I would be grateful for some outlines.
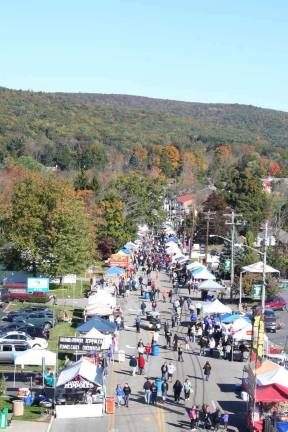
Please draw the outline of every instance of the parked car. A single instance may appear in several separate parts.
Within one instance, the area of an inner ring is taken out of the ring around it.
[[[43,338],[47,340],[49,339],[50,333],[49,329],[47,327],[43,326],[36,326],[32,324],[28,324],[19,328],[19,331],[22,331],[26,333],[33,338]]]
[[[39,312],[29,313],[25,313],[25,312],[21,314],[8,314],[6,318],[4,316],[3,320],[5,321],[16,322],[25,324],[29,323],[38,326],[45,326],[46,328],[50,328],[54,326],[57,322],[57,320],[53,315]]]
[[[265,308],[264,313],[264,323],[265,329],[267,332],[271,332],[276,333],[277,326],[276,317],[274,310],[270,308]]]
[[[0,363],[14,363],[14,357],[16,352],[23,351],[30,349],[30,346],[26,343],[21,343],[20,341],[16,343],[17,344],[7,342],[4,343],[0,343]]]
[[[267,297],[265,304],[265,306],[274,310],[285,310],[286,308],[287,303],[283,297],[279,296],[270,296],[272,297]]]
[[[42,338],[34,338],[23,332],[17,331],[11,331],[1,335],[0,338],[0,344],[5,343],[16,343],[20,342],[23,343],[27,343],[30,348],[35,348],[44,349],[48,348],[48,343],[46,339]]]

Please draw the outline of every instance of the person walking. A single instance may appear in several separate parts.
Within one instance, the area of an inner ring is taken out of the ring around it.
[[[196,431],[197,422],[199,413],[197,409],[196,405],[193,405],[193,406],[188,412],[189,417],[190,421],[190,425],[191,431]]]
[[[135,321],[136,327],[137,334],[138,333],[140,333],[140,326],[141,320],[140,316],[137,316]]]
[[[170,382],[172,382],[174,371],[175,373],[176,368],[174,364],[170,362],[169,362],[167,366],[168,370],[168,382],[170,379]]]
[[[124,404],[127,408],[128,407],[130,394],[131,394],[131,389],[129,385],[127,384],[129,383],[125,383],[123,387],[124,399]]]
[[[152,405],[156,405],[157,401],[157,387],[154,381],[153,381],[151,385],[151,403]]]
[[[146,382],[145,382],[143,387],[144,391],[144,399],[146,404],[150,404],[151,392],[151,383],[149,379],[147,378]]]
[[[132,355],[129,362],[129,366],[131,367],[131,375],[134,376],[135,376],[137,367],[137,360],[135,355]]]
[[[120,407],[122,405],[124,393],[122,388],[121,385],[118,384],[116,387],[115,393],[116,395],[116,403],[117,405],[115,406]]]
[[[219,408],[217,408],[215,412],[211,415],[211,419],[212,425],[214,429],[212,430],[217,431],[218,431],[220,426],[221,418],[221,412]]]
[[[171,334],[170,330],[167,330],[166,334],[165,332],[166,343],[166,347],[171,348],[171,338],[172,334]]]
[[[140,306],[141,310],[143,316],[145,316],[145,312],[146,308],[147,307],[145,302],[143,301]]]
[[[167,380],[168,376],[168,367],[166,361],[161,367],[162,380]]]
[[[183,386],[179,380],[176,380],[173,386],[174,394],[174,399],[176,403],[178,403],[180,402],[180,398]]]
[[[186,378],[183,384],[184,396],[185,402],[187,399],[188,401],[192,392],[193,392],[192,385],[188,378]]]
[[[139,375],[142,375],[144,370],[145,364],[145,359],[143,355],[144,354],[139,354],[138,361],[138,365]]]
[[[162,396],[162,400],[164,404],[165,402],[166,401],[169,387],[169,385],[166,379],[163,380],[165,381],[163,381],[161,386]]]
[[[166,299],[168,295],[167,290],[164,289],[162,292],[162,297],[163,303],[166,303]]]
[[[211,371],[212,368],[209,362],[210,361],[206,361],[206,362],[203,368],[204,372],[205,380],[208,381],[209,379],[209,378]]]
[[[182,345],[181,343],[178,347],[177,352],[178,350],[178,363],[179,361],[184,362],[183,355],[183,350]]]
[[[149,358],[151,354],[151,344],[148,342],[145,347],[146,359],[147,363],[149,360]]]
[[[177,351],[178,343],[179,338],[177,334],[175,332],[173,339],[173,347],[174,351]]]

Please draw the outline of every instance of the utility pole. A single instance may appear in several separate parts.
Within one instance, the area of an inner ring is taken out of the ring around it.
[[[206,220],[206,236],[205,253],[205,260],[207,265],[208,253],[208,247],[209,237],[210,221],[213,220],[213,216],[217,213],[215,212],[211,212],[209,208],[208,212],[203,212],[204,216]]]
[[[194,236],[196,220],[196,210],[193,204],[192,209],[192,222],[190,235],[189,252],[189,256],[191,259],[192,255],[192,252]]]
[[[230,218],[230,220],[226,220],[225,223],[227,225],[231,225],[231,256],[230,277],[230,286],[231,284],[230,291],[230,299],[232,299],[232,292],[234,284],[235,272],[235,225],[239,225],[242,223],[236,220],[237,217],[242,217],[242,215],[240,214],[236,214],[233,209],[232,212],[228,214],[224,214],[224,216]]]
[[[266,294],[266,271],[267,253],[267,249],[268,229],[268,221],[265,222],[264,237],[264,242],[263,261],[263,276],[262,289],[261,304],[261,308],[262,316],[264,317],[265,304]]]

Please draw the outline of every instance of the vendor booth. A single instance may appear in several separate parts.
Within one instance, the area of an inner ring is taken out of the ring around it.
[[[42,366],[42,385],[46,384],[46,385],[50,386],[54,386],[55,372],[57,358],[56,353],[47,350],[35,349],[28,349],[30,350],[15,352],[14,359],[14,388],[15,386],[15,381],[16,367],[21,366],[22,370],[26,366]],[[54,366],[54,373],[45,369],[50,366]]]
[[[97,316],[94,317],[76,328],[77,331],[81,333],[86,333],[90,331],[90,330],[94,328],[103,334],[111,334],[115,332],[116,328],[116,324]]]
[[[98,330],[96,328],[92,328],[90,331],[86,332],[82,332],[85,336],[87,338],[102,340],[101,350],[109,350],[112,344],[112,338],[111,334],[106,334],[106,335],[102,333]]]
[[[228,313],[232,313],[232,311],[230,307],[225,305],[222,303],[217,299],[212,302],[207,302],[202,304],[202,311],[203,315],[219,314]]]
[[[193,270],[192,271],[192,275],[193,279],[198,280],[215,280],[216,278],[212,273],[207,270],[207,268],[197,268]]]
[[[97,417],[102,416],[104,411],[105,391],[103,369],[98,367],[85,358],[83,356],[80,360],[70,365],[60,372],[57,382],[55,391],[56,409],[56,418],[80,418]]]
[[[205,280],[204,282],[200,283],[200,285],[198,287],[199,290],[211,291],[215,291],[217,292],[226,290],[225,289],[225,287],[224,287],[217,282],[213,280]]]
[[[288,371],[284,368],[268,360],[263,362],[261,366],[255,369],[251,367],[246,369],[247,375],[242,382],[243,387],[249,396],[248,407],[248,418],[250,430],[259,432],[266,431],[288,431]]]

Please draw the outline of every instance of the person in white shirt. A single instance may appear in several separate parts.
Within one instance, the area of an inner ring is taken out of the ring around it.
[[[173,379],[173,375],[176,369],[175,365],[174,364],[170,362],[167,367],[168,369],[168,382],[170,379],[171,383]]]

